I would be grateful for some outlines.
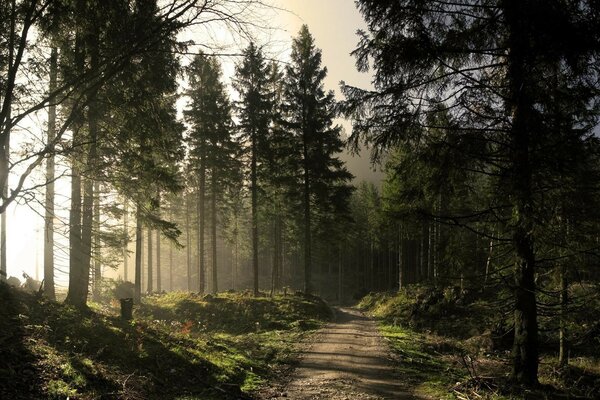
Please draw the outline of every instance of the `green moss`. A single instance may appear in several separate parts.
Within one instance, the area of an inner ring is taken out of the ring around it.
[[[46,392],[49,399],[63,399],[76,396],[78,394],[76,389],[72,388],[69,384],[60,379],[58,380],[51,380],[47,383],[46,388]]]

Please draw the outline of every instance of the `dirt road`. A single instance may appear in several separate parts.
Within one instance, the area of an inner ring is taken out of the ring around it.
[[[379,333],[375,322],[355,309],[336,309],[336,320],[328,325],[316,334],[308,348],[304,351],[297,367],[286,384],[278,388],[274,387],[264,393],[262,399],[311,399],[346,400],[363,399],[373,400],[386,399],[418,399],[405,391],[399,376],[395,373],[389,356],[390,350]]]

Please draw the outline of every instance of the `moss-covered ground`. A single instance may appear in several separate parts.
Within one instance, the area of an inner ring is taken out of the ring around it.
[[[329,307],[317,298],[298,295],[267,297],[254,297],[247,294],[232,293],[202,296],[178,292],[145,297],[141,306],[135,308],[133,321],[120,320],[115,306],[92,304],[88,310],[80,310],[5,286],[0,286],[0,399],[231,399],[250,398],[252,392],[293,358],[295,345],[307,331],[317,328],[332,316]]]
[[[488,399],[493,400],[518,399],[600,399],[600,336],[593,337],[595,319],[589,316],[600,311],[600,304],[590,300],[584,315],[573,313],[570,317],[569,334],[572,342],[570,359],[568,367],[558,368],[557,351],[556,317],[540,316],[540,386],[533,389],[520,387],[513,384],[510,378],[511,368],[510,349],[512,338],[509,314],[503,314],[498,306],[499,295],[473,294],[464,295],[453,289],[442,291],[426,287],[413,286],[396,293],[376,293],[367,295],[358,306],[380,320],[380,330],[395,351],[398,368],[408,388],[414,389],[415,393],[434,399]]]

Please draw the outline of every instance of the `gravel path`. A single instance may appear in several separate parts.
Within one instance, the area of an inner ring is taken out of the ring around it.
[[[391,399],[418,399],[406,391],[406,386],[402,385],[401,377],[394,371],[388,345],[379,333],[375,322],[357,310],[342,308],[336,310],[336,321],[327,325],[313,337],[312,343],[302,354],[298,365],[289,378],[287,384],[265,390],[260,399],[316,399],[343,400],[366,399],[370,400]]]

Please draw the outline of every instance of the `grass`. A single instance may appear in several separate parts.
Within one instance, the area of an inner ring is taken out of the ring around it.
[[[202,296],[186,293],[173,293],[146,297],[142,305],[136,308],[133,321],[121,321],[113,307],[93,303],[89,310],[83,311],[0,285],[0,303],[7,306],[0,309],[0,398],[23,399],[39,398],[66,399],[120,398],[125,399],[246,399],[256,389],[293,358],[295,345],[306,332],[316,328],[331,317],[329,307],[317,298],[298,295],[291,296],[257,297],[236,293]]]
[[[573,354],[579,354],[571,358],[568,368],[557,368],[556,339],[546,328],[556,323],[552,320],[540,318],[542,351],[540,358],[540,387],[533,390],[513,385],[510,380],[511,365],[510,354],[510,335],[506,335],[507,319],[492,305],[497,303],[492,295],[477,295],[467,299],[456,295],[451,288],[441,292],[427,287],[413,286],[396,293],[372,293],[363,298],[358,306],[380,320],[380,331],[389,340],[398,360],[398,368],[409,389],[422,396],[438,399],[482,399],[497,400],[520,399],[592,399],[600,397],[600,355],[594,342],[573,346]],[[578,328],[570,331],[574,338],[584,337],[583,330],[584,325],[581,321]],[[600,307],[589,301],[587,313],[596,313]]]

